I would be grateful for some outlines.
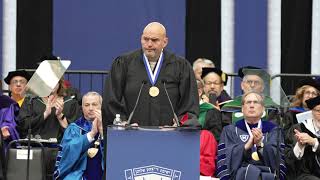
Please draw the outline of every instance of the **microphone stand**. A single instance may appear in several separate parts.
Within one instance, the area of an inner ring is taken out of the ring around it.
[[[146,82],[144,81],[143,80],[137,97],[135,105],[133,109],[130,114],[127,122],[128,126],[130,126],[130,123],[131,121],[136,108],[137,108],[137,106],[139,102],[140,97],[142,90],[143,87]]]
[[[28,127],[28,133],[27,138],[28,136],[28,141],[27,145],[28,143],[27,156],[27,167],[26,180],[29,180],[29,176],[30,162],[30,156],[31,140],[32,131],[31,124],[31,118],[30,120],[29,118]],[[33,102],[32,104],[33,100],[37,97],[33,96],[30,96],[30,101],[29,99],[28,103],[30,107],[30,113],[34,112],[33,111]],[[32,113],[30,116],[30,118],[32,117]]]
[[[177,127],[180,127],[179,120],[174,110],[172,103],[170,99],[170,97],[167,91],[166,86],[166,82],[167,81],[163,80],[164,89],[170,105],[171,109],[173,113],[175,124],[176,122]]]

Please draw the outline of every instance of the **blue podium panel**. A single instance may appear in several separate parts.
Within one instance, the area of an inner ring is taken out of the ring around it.
[[[143,129],[139,128],[138,130],[121,130],[110,127],[107,132],[107,161],[106,168],[107,180],[194,180],[199,179],[200,157],[200,132],[197,130],[169,130],[169,131],[158,129]]]

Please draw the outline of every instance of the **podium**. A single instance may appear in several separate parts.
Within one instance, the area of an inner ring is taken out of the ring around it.
[[[132,180],[192,180],[199,179],[200,172],[200,130],[196,129],[172,128],[171,129],[163,128],[145,128],[127,129],[119,127],[108,127],[107,131],[106,170],[106,179],[109,180],[119,179]]]

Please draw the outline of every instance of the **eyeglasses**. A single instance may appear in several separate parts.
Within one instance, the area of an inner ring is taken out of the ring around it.
[[[20,84],[24,85],[25,83],[26,85],[27,81],[22,79],[20,80],[12,80],[11,83],[15,85]]]
[[[209,82],[204,82],[205,85],[209,86],[216,85],[217,86],[222,84],[222,82],[213,82],[207,81]]]
[[[260,85],[263,83],[259,81],[250,80],[246,80],[244,81],[246,84],[253,85]]]
[[[320,109],[313,109],[311,110],[317,112],[315,113],[320,113]]]
[[[257,101],[257,100],[252,101],[248,100],[250,101],[245,101],[244,103],[245,105],[249,105],[253,103],[254,105],[261,104],[263,103],[261,101]]]
[[[304,94],[310,96],[310,95],[314,96],[318,96],[318,93],[317,92],[305,91]]]

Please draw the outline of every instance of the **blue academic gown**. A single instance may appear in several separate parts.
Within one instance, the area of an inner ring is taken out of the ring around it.
[[[88,149],[93,146],[94,141],[90,144],[87,138],[87,134],[91,129],[92,123],[82,117],[75,122],[76,123],[71,123],[65,131],[63,138],[60,145],[55,167],[54,178],[56,179],[73,180],[88,179],[93,180],[102,178],[103,170],[103,145],[101,140],[100,144],[98,154],[93,158],[89,158],[87,154]],[[98,135],[94,138],[97,139]]]
[[[260,176],[262,180],[271,179],[275,179],[275,171],[277,168],[277,132],[280,132],[272,122],[262,120],[262,125],[263,141],[264,145],[262,155],[259,151],[259,156],[260,160],[256,161],[251,158],[251,155],[254,150],[253,147],[251,150],[245,151],[244,147],[245,143],[249,140],[249,134],[246,128],[244,119],[242,119],[235,123],[236,124],[229,125],[224,128],[220,137],[220,141],[218,146],[217,171],[217,175],[221,180],[230,179],[242,180],[245,179],[256,180]],[[281,133],[280,138],[281,145],[280,146],[280,179],[285,179],[286,168],[285,166],[283,153],[284,147],[282,134]],[[252,128],[258,126],[255,125],[249,127]]]

